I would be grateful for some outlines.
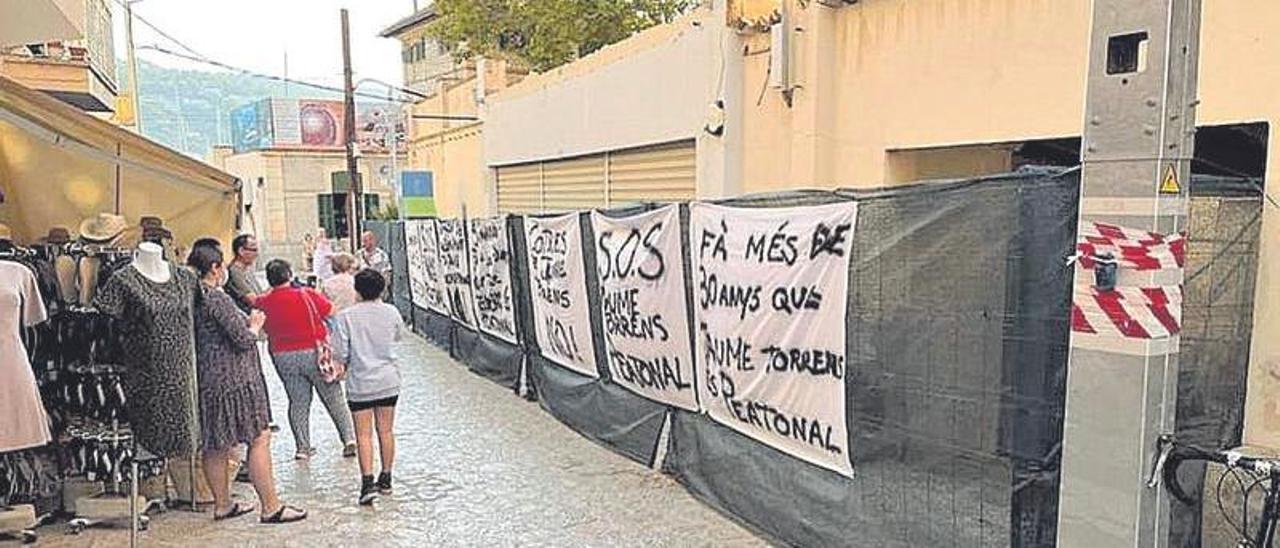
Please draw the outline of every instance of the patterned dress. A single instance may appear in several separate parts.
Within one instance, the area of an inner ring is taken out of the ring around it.
[[[197,365],[202,431],[202,446],[204,450],[215,451],[251,441],[268,428],[271,420],[269,398],[258,351],[257,338],[248,328],[247,316],[237,308],[231,297],[220,288],[210,288],[202,284],[203,300],[196,310]]]
[[[188,456],[194,451],[199,433],[195,401],[195,366],[193,310],[200,293],[195,273],[170,264],[171,278],[162,284],[149,279],[130,266],[114,273],[93,301],[99,310],[118,319],[119,337],[126,370],[122,380],[127,400],[127,414],[136,442],[145,449],[161,457]]]

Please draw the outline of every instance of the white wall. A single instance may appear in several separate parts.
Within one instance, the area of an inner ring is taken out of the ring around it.
[[[701,9],[671,25],[656,27],[569,65],[529,78],[514,87],[491,97],[484,136],[485,164],[491,166],[578,155],[693,138],[701,133],[710,104],[719,93],[722,19],[717,20],[712,11]]]

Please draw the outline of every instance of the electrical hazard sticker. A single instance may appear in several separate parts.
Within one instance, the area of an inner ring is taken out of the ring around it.
[[[1159,187],[1160,194],[1180,194],[1182,190],[1178,177],[1177,171],[1173,165],[1168,165]]]

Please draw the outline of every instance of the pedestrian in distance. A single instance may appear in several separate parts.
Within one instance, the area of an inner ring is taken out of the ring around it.
[[[400,364],[393,345],[402,339],[404,328],[403,321],[396,308],[380,300],[386,285],[386,279],[376,270],[364,269],[354,276],[354,286],[361,300],[336,315],[332,341],[335,359],[347,365],[346,383],[348,404],[354,416],[361,481],[359,505],[371,505],[379,494],[389,495],[392,490],[392,473],[395,457],[394,418],[401,386]],[[376,429],[381,469],[375,482],[373,474],[373,437]]]
[[[333,304],[335,314],[356,303],[359,299],[354,286],[354,273],[357,261],[353,255],[345,253],[333,255],[332,260],[334,275],[321,284],[322,291],[330,300]]]
[[[359,252],[359,269],[371,269],[380,273],[386,282],[389,290],[391,285],[392,275],[392,265],[388,254],[378,246],[378,237],[373,231],[364,231],[361,236],[361,248]],[[383,298],[387,300],[388,293],[384,292]]]
[[[313,261],[316,248],[316,242],[311,233],[305,233],[303,241],[303,248],[304,264],[307,271],[313,271],[314,267],[314,262]]]
[[[320,282],[322,282],[332,276],[333,272],[331,259],[334,253],[333,244],[327,237],[325,231],[321,229],[315,243],[315,247],[312,257],[313,266],[312,271]]]
[[[196,355],[203,470],[214,497],[214,520],[219,521],[236,517],[255,511],[254,506],[231,501],[229,490],[228,463],[240,445],[248,445],[247,466],[252,483],[259,499],[260,521],[264,523],[288,523],[305,519],[308,514],[304,510],[282,503],[277,494],[271,460],[270,404],[256,343],[267,317],[260,311],[244,314],[222,288],[228,275],[222,251],[214,245],[193,246],[187,262],[201,278],[201,297],[195,310]]]
[[[268,263],[265,274],[272,289],[257,299],[254,305],[266,313],[265,330],[268,336],[269,350],[277,372],[285,388],[289,403],[289,420],[295,441],[297,460],[307,460],[316,452],[311,443],[309,421],[313,392],[318,393],[344,444],[343,456],[354,457],[356,453],[355,435],[350,411],[345,404],[339,375],[333,373],[328,357],[329,349],[326,322],[332,312],[332,303],[315,289],[293,286],[293,270],[287,261],[276,259]]]

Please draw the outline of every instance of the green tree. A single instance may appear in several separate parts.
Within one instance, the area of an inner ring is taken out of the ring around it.
[[[429,26],[429,33],[446,45],[455,56],[465,58],[478,54],[518,62],[536,71],[545,71],[619,41],[639,31],[654,25],[669,22],[697,4],[699,0],[435,0],[439,18]]]

